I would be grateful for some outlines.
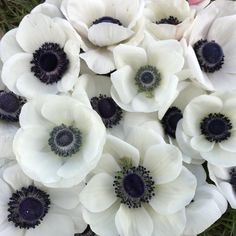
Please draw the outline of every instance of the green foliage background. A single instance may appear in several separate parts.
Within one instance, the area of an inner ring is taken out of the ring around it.
[[[42,0],[0,0],[0,38],[4,33],[13,28],[17,26],[23,17],[25,15],[30,12],[32,8],[42,2]],[[199,236],[236,236],[236,210],[231,209],[227,209],[229,210],[213,225],[207,230]]]

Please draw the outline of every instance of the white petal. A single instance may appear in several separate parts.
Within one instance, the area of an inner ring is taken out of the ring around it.
[[[148,130],[144,128],[139,127],[137,127],[133,129],[132,130],[126,138],[127,142],[136,147],[139,151],[141,157],[143,158],[145,154],[145,153],[151,146],[164,143],[164,141],[162,137],[157,133],[151,130]]]
[[[90,226],[93,232],[94,232],[98,235],[109,236],[118,236],[117,227],[116,229],[115,220],[115,216],[119,208],[119,205],[121,205],[117,203],[115,204],[114,204],[109,208],[105,211],[98,213],[92,213],[86,210],[83,211],[83,216],[85,220]]]
[[[89,211],[94,212],[100,212],[105,210],[109,208],[117,199],[114,191],[113,182],[114,181],[113,177],[105,173],[101,173],[96,175],[89,181],[87,185],[83,190],[80,195],[80,200],[82,203]]]
[[[163,184],[172,181],[177,178],[177,177],[180,173],[182,168],[182,155],[180,151],[174,146],[167,144],[160,144],[152,146],[146,151],[143,163],[144,167],[145,167],[150,171],[154,181],[158,184]]]
[[[174,214],[168,215],[161,215],[157,213],[153,210],[151,210],[149,211],[152,217],[154,225],[154,230],[152,236],[157,236],[155,235],[162,236],[178,236],[183,232],[186,222],[185,210],[183,210],[179,211]]]
[[[6,222],[8,223],[3,223],[3,228],[0,228],[0,236],[25,236],[24,234],[24,230],[16,227],[14,225],[12,222]]]
[[[87,51],[87,52],[80,54],[80,56],[86,63],[89,68],[90,69],[97,74],[105,74],[109,73],[115,69],[114,61],[112,52],[106,49],[100,48],[95,50],[93,49]]]
[[[0,180],[0,187],[1,191],[0,198],[0,205],[2,206],[6,206],[8,204],[9,200],[12,195],[12,191],[9,185],[1,179]]]
[[[135,209],[131,209],[126,206],[122,204],[121,204],[119,209],[116,215],[115,220],[117,229],[120,235],[127,236],[148,236],[152,235],[153,229],[153,223],[151,218],[147,211],[146,211],[144,207],[139,208]]]
[[[197,151],[202,152],[208,152],[212,150],[214,146],[214,142],[210,142],[206,139],[204,135],[199,135],[201,136],[196,136],[192,138],[190,144],[191,142],[191,146]]]
[[[95,45],[99,46],[100,47],[106,46],[110,46],[118,43],[129,38],[134,32],[131,30],[122,26],[116,24],[108,23],[102,23],[98,24],[95,24],[90,27],[88,31],[88,37],[91,42]]]
[[[59,7],[57,7],[52,4],[50,4],[46,2],[43,3],[38,5],[30,12],[33,13],[41,13],[48,16],[52,18],[57,17],[62,17],[62,14],[58,8]]]
[[[9,31],[2,37],[0,45],[1,56],[1,60],[4,62],[8,60],[9,58],[18,53],[19,53],[23,52],[16,40],[16,35],[17,29],[13,29]]]
[[[223,105],[221,99],[215,96],[209,95],[201,95],[201,96],[194,98],[186,107],[184,111],[183,118],[183,129],[186,134],[192,136],[196,135],[200,135],[200,123],[203,118],[207,116],[211,113],[217,113],[221,110]]]
[[[116,68],[120,69],[122,67],[129,65],[136,71],[142,66],[145,66],[147,63],[147,55],[144,49],[140,47],[136,47],[128,45],[120,45],[116,47],[115,48],[113,51]]]
[[[32,185],[32,180],[25,175],[20,168],[20,166],[16,164],[6,168],[3,173],[3,177],[6,182],[14,189],[14,191],[20,190],[22,187],[26,187],[27,186]]]
[[[20,95],[22,95],[21,94],[16,87],[16,83],[20,76],[27,72],[30,72],[30,68],[31,68],[30,62],[32,59],[32,55],[30,54],[23,53],[19,53],[10,58],[9,60],[4,63],[2,70],[2,79],[3,83],[7,86],[9,90],[13,91],[15,94]]]
[[[48,42],[52,43],[56,43],[60,45],[63,49],[63,47],[65,43],[66,37],[65,33],[61,30],[60,25],[57,24],[53,22],[53,20],[49,17],[40,13],[34,13],[36,14],[31,14],[24,17],[19,26],[16,36],[17,41],[23,49],[27,52],[33,52],[41,47],[44,43]],[[29,34],[32,37],[28,37]]]
[[[16,83],[17,90],[25,97],[30,98],[28,99],[34,98],[42,94],[55,94],[58,92],[56,84],[46,84],[42,82],[37,78],[32,74],[34,73],[28,72],[30,73],[26,73],[19,77]]]
[[[227,182],[221,182],[219,185],[219,187],[225,197],[229,203],[232,208],[235,209],[236,209],[236,201],[235,192],[233,188],[232,189],[232,185]]]
[[[189,204],[193,197],[194,196],[197,183],[196,179],[184,166],[183,169],[180,174],[175,180],[171,182],[166,184],[158,185],[156,191],[156,195],[151,199],[150,204],[158,213],[166,215],[167,214],[172,214],[182,209],[188,204]]]
[[[51,213],[48,213],[43,220],[43,222],[38,226],[34,228],[36,229],[30,229],[25,232],[25,236],[43,236],[41,235],[48,236],[56,235],[59,236],[69,236],[74,235],[74,226],[73,222],[70,217],[68,217],[64,215],[55,214]]]
[[[226,151],[232,152],[236,152],[236,131],[232,131],[230,137],[226,140],[219,143],[219,146]]]
[[[236,166],[236,153],[234,152],[229,152],[224,150],[217,144],[215,144],[213,149],[209,152],[205,152],[201,153],[201,156],[205,159],[210,163],[214,165],[218,165],[224,167]]]
[[[112,73],[111,78],[112,83],[116,91],[117,92],[122,103],[126,104],[130,103],[137,93],[137,86],[136,88],[134,77],[135,79],[135,74],[131,67],[127,65],[127,66],[124,67]]]

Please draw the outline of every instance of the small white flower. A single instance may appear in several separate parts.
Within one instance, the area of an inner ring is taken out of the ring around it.
[[[70,97],[53,95],[46,95],[33,100],[25,104],[20,115],[20,123],[21,127],[16,134],[13,145],[14,152],[19,163],[24,172],[33,179],[41,182],[48,186],[59,187],[65,187],[75,185],[82,181],[91,170],[95,168],[100,158],[105,140],[105,128],[100,118],[96,112],[80,103],[80,102]]]
[[[216,0],[203,10],[199,12],[195,20],[194,21],[189,39],[189,46],[187,59],[193,74],[201,85],[208,90],[230,90],[236,88],[235,75],[236,77],[236,62],[235,39],[235,31],[236,19],[235,15],[236,9],[236,3],[232,1]]]
[[[184,64],[183,51],[179,42],[175,40],[170,40],[156,41],[146,38],[144,48],[126,45],[119,45],[114,50],[114,57],[117,70],[111,74],[112,85],[111,92],[113,98],[120,107],[127,111],[136,112],[151,112],[160,110],[166,103],[170,103],[177,97],[177,89],[178,79],[176,75],[182,68]],[[163,115],[159,113],[159,119]]]
[[[235,147],[236,137],[236,118],[234,113],[236,101],[236,91],[220,93],[215,93],[211,95],[202,95],[195,98],[186,106],[183,115],[183,122],[178,125],[177,130],[177,142],[180,139],[184,151],[190,148],[196,151],[207,161],[212,164],[227,167],[236,165],[236,151]]]
[[[154,132],[143,128],[136,128],[131,131],[125,142],[113,136],[108,135],[107,140],[101,160],[95,170],[95,174],[81,192],[80,199],[86,209],[83,214],[85,221],[89,224],[93,231],[99,235],[108,236],[112,235],[135,236],[178,236],[183,232],[185,225],[185,211],[184,207],[190,202],[194,195],[196,186],[196,179],[186,168],[182,167],[182,157],[181,153],[175,146],[165,143],[161,136]]]
[[[32,98],[41,94],[55,94],[59,92],[66,92],[72,89],[76,81],[79,74],[80,68],[79,51],[80,53],[80,38],[67,21],[60,18],[51,18],[40,13],[32,13],[32,14],[25,16],[21,22],[18,29],[11,30],[3,37],[0,46],[1,54],[1,58],[4,62],[2,72],[2,79],[4,84],[17,95],[22,95],[28,98]]]
[[[82,37],[86,45],[85,49],[85,53],[81,54],[81,58],[86,61],[88,67],[96,73],[101,74],[109,73],[115,69],[112,52],[112,48],[116,45],[122,42],[131,40],[136,41],[131,37],[135,37],[138,41],[140,35],[142,40],[143,34],[138,34],[140,27],[142,28],[143,23],[138,21],[142,17],[144,6],[144,0],[112,0],[108,1],[104,0],[63,0],[61,7],[62,12],[80,34]]]
[[[208,164],[209,175],[212,181],[214,181],[214,182],[218,188],[225,197],[233,209],[236,209],[236,171],[235,166],[231,167],[223,167],[217,166],[210,164]]]
[[[188,165],[187,168],[189,168],[196,177],[198,181],[198,183],[195,195],[190,204],[186,208],[186,216],[187,220],[186,225],[183,236],[192,235],[198,235],[204,231],[212,225],[217,220],[224,214],[227,208],[227,202],[223,196],[218,190],[216,186],[206,183],[206,175],[204,170],[201,165]]]
[[[185,33],[191,25],[194,18],[195,11],[190,8],[188,1],[184,0],[153,0],[146,3],[145,14],[147,21],[147,30],[154,36],[158,39],[181,39]]]
[[[81,213],[81,206],[79,203],[79,199],[78,194],[82,186],[69,189],[58,189],[48,188],[36,182],[34,182],[23,173],[19,166],[15,164],[11,164],[4,168],[1,175],[0,180],[1,195],[0,196],[0,236],[34,236],[39,235],[50,236],[54,235],[61,236],[71,236],[78,232],[83,232],[86,227],[86,223],[83,220]],[[76,210],[76,217],[73,215]]]

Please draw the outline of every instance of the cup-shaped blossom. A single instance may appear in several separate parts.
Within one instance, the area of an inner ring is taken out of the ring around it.
[[[66,20],[59,18],[51,18],[40,13],[33,13],[24,17],[18,28],[10,31],[3,37],[0,44],[1,58],[3,62],[2,79],[7,88],[16,94],[21,95],[27,98],[32,98],[42,94],[56,94],[60,92],[69,92],[73,87],[79,74],[80,68],[80,61],[79,57],[80,49],[80,37]]]
[[[139,235],[148,236],[164,235],[168,236],[179,235],[183,232],[186,223],[185,212],[185,206],[189,204],[194,195],[196,186],[196,178],[186,168],[182,166],[182,156],[180,151],[175,146],[165,143],[161,136],[154,131],[143,128],[135,128],[130,133],[125,142],[113,136],[108,135],[103,154],[101,159],[96,169],[94,170],[95,174],[88,182],[86,186],[81,192],[80,199],[86,210],[83,213],[84,218],[91,228],[96,234],[105,236],[112,235],[135,236]]]
[[[61,189],[48,188],[37,182],[33,181],[25,175],[17,164],[12,163],[3,167],[1,172],[0,183],[1,192],[0,199],[0,208],[1,212],[0,223],[0,236],[29,236],[42,235],[49,236],[53,235],[64,236],[71,236],[78,232],[83,232],[86,227],[86,224],[82,217],[78,194],[81,190],[82,186],[75,187],[75,188]]]
[[[236,164],[236,151],[235,147],[236,137],[236,119],[235,114],[236,94],[235,90],[230,92],[214,93],[210,95],[202,95],[195,98],[187,105],[184,111],[182,123],[179,124],[177,128],[177,141],[181,141],[183,150],[191,148],[200,153],[201,157],[212,164],[226,167],[235,166]]]
[[[111,91],[112,96],[116,103],[125,110],[133,112],[149,112],[160,111],[166,103],[171,104],[177,95],[177,85],[179,80],[175,74],[182,70],[184,63],[183,51],[179,42],[175,40],[170,40],[156,41],[147,39],[143,42],[145,43],[144,48],[126,45],[119,45],[114,50],[114,57],[117,70],[111,74],[111,80],[113,85]],[[161,112],[159,112],[159,118],[165,115]]]
[[[48,186],[57,187],[68,187],[80,183],[91,170],[95,168],[101,156],[106,134],[105,127],[97,113],[74,99],[66,96],[49,95],[42,96],[27,103],[23,106],[20,116],[20,123],[21,127],[18,131],[14,139],[13,148],[17,159],[21,167],[28,176],[35,180],[43,183]]]

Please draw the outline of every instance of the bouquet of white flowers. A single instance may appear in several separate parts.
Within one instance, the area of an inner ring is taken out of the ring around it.
[[[235,47],[236,31],[236,2],[225,0],[210,1],[162,0],[47,0],[23,18],[18,27],[7,32],[0,42],[0,236],[190,236],[196,236],[216,222],[227,211],[228,205],[236,210],[236,51]]]

